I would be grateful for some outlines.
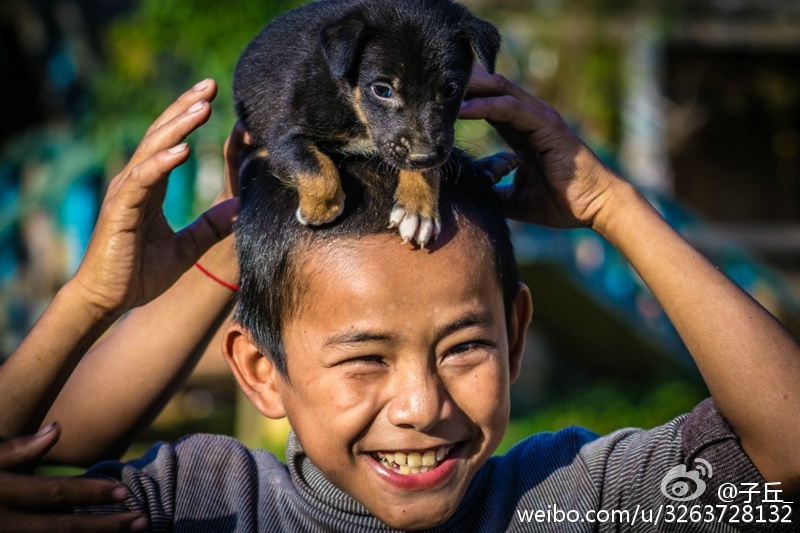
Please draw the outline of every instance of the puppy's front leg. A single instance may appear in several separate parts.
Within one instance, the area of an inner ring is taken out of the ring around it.
[[[424,248],[431,238],[435,239],[439,235],[441,228],[438,209],[438,201],[440,177],[437,170],[422,172],[399,170],[398,184],[395,194],[395,205],[390,216],[390,227],[397,227],[404,243],[412,239]]]
[[[279,159],[283,162],[282,166],[297,186],[299,198],[299,206],[296,212],[296,218],[301,224],[316,226],[333,221],[341,214],[344,208],[345,197],[337,167],[332,160],[309,141],[299,139],[295,137],[283,143],[278,150],[272,151],[270,155],[273,160]]]

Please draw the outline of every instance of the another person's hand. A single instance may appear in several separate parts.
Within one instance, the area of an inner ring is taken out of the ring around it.
[[[148,525],[147,518],[139,513],[127,513],[103,516],[73,515],[69,507],[110,504],[122,502],[127,496],[129,490],[119,483],[104,480],[58,477],[33,476],[20,472],[31,468],[58,441],[60,429],[55,425],[51,425],[32,436],[19,437],[0,443],[0,532],[70,532],[145,531]]]
[[[499,74],[490,74],[477,65],[473,70],[460,115],[461,119],[485,119],[493,126],[520,158],[521,162],[512,185],[498,189],[510,218],[557,228],[592,227],[611,185],[618,179],[568,126],[555,109],[531,95]]]
[[[111,181],[104,199],[93,235],[82,263],[71,283],[77,284],[89,303],[102,314],[116,315],[152,300],[175,282],[206,250],[229,234],[238,209],[238,200],[221,201],[204,213],[190,225],[176,233],[171,229],[163,213],[163,205],[169,173],[189,158],[189,147],[181,141],[207,121],[211,112],[210,101],[215,97],[217,89],[213,80],[205,80],[186,92],[153,123],[125,168]],[[227,196],[233,197],[234,189],[230,186]]]

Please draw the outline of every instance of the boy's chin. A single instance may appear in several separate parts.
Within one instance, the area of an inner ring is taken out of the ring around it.
[[[391,528],[408,531],[435,527],[443,523],[455,513],[459,502],[444,502],[432,501],[428,498],[421,497],[419,501],[411,505],[385,506],[380,509],[370,509],[371,513]]]

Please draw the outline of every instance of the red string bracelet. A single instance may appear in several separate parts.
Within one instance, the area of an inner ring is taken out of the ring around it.
[[[240,287],[236,285],[229,283],[219,278],[210,272],[197,262],[195,265],[198,269],[208,277],[219,284],[228,289],[232,291],[238,291]]]

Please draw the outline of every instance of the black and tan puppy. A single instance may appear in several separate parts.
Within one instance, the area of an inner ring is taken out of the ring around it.
[[[255,142],[269,158],[274,173],[299,189],[298,221],[317,226],[334,220],[344,208],[344,196],[337,168],[330,156],[336,153],[378,158],[399,173],[390,223],[397,226],[404,241],[413,239],[423,247],[439,230],[438,202],[439,168],[447,162],[453,146],[454,126],[475,55],[487,70],[492,71],[500,44],[500,34],[492,24],[476,17],[465,7],[450,0],[318,0],[276,18],[247,46],[236,67],[233,86],[236,111]]]

